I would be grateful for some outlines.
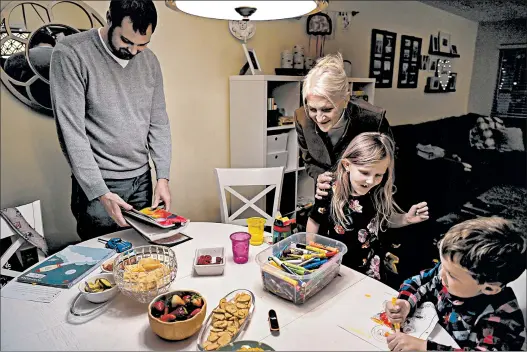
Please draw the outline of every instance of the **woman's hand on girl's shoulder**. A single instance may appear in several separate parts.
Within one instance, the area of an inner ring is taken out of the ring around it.
[[[425,221],[429,219],[429,214],[428,207],[426,202],[423,202],[416,204],[411,207],[408,213],[405,214],[404,219],[407,224],[414,224],[419,223]]]
[[[333,180],[333,173],[329,172],[325,172],[317,176],[317,186],[316,191],[315,198],[320,199],[322,199],[328,196],[328,191],[331,187],[331,183]]]

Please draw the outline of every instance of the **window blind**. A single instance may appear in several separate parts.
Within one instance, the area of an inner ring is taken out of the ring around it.
[[[504,48],[500,49],[499,60],[498,77],[495,90],[492,108],[492,116],[503,117],[527,118],[527,69],[526,65],[527,51],[527,47],[521,48]]]

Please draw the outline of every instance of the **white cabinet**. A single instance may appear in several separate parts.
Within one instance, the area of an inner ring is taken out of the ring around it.
[[[290,213],[293,218],[298,205],[298,199],[314,199],[314,182],[307,174],[301,160],[299,160],[299,153],[297,135],[294,125],[274,126],[268,126],[268,98],[274,98],[274,102],[282,112],[284,116],[292,117],[296,109],[303,105],[301,91],[303,77],[291,76],[261,75],[253,76],[230,76],[230,144],[231,168],[237,168],[285,166],[284,182],[282,190],[280,210],[283,214]],[[367,78],[349,78],[350,88],[352,95],[364,97],[366,95],[369,102],[373,104],[375,79]]]

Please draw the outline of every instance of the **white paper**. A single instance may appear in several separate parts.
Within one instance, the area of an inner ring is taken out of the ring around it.
[[[62,291],[62,289],[53,287],[23,283],[15,282],[10,282],[9,284],[3,287],[0,291],[2,297],[22,300],[38,302],[45,303],[49,303],[53,301]]]
[[[341,328],[382,350],[389,350],[386,340],[387,333],[393,333],[391,326],[380,323],[379,319],[384,310],[386,302],[391,301],[393,295],[386,293],[380,292],[375,294],[371,294],[371,298],[361,302],[360,307],[356,307],[362,312],[356,312],[355,317],[368,317],[368,319],[355,319],[349,322],[338,324]],[[438,321],[438,317],[434,305],[430,302],[424,302],[401,327],[401,331],[415,337],[426,340],[432,332]]]

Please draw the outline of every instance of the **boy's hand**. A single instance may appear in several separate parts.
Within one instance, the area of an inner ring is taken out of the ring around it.
[[[397,299],[395,305],[392,304],[392,302],[387,302],[385,309],[387,317],[391,323],[398,323],[402,324],[406,319],[410,311],[410,303],[405,300]]]
[[[388,335],[387,340],[388,346],[391,351],[427,351],[427,341],[399,332],[396,333]]]

